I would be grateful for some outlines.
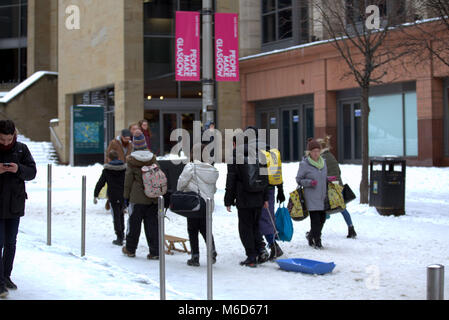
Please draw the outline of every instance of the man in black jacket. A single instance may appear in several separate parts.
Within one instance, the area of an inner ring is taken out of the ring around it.
[[[250,267],[256,267],[257,263],[262,261],[258,261],[259,249],[266,247],[259,229],[259,223],[262,207],[268,208],[268,177],[264,176],[266,180],[265,187],[260,191],[253,192],[248,186],[248,178],[251,162],[250,163],[251,146],[256,149],[251,152],[258,151],[259,145],[257,141],[257,130],[256,133],[256,141],[250,139],[244,146],[244,164],[238,164],[239,158],[236,145],[237,140],[234,136],[234,151],[233,163],[228,165],[228,170],[226,184],[226,191],[224,201],[228,212],[231,212],[231,206],[236,206],[238,210],[239,226],[239,234],[247,256],[246,260],[239,264]],[[248,131],[254,128],[247,128]]]
[[[107,195],[112,207],[114,229],[117,237],[112,243],[119,246],[123,246],[124,234],[124,197],[123,197],[126,166],[123,161],[119,160],[119,155],[115,150],[111,150],[108,154],[108,157],[111,161],[105,165],[101,176],[96,185],[94,192],[94,204],[97,204],[97,199],[102,188],[107,182]]]
[[[31,154],[26,145],[17,141],[17,135],[14,123],[9,120],[0,120],[0,297],[3,298],[8,295],[8,289],[17,289],[17,286],[12,282],[10,277],[12,271],[16,248],[16,242],[20,219],[25,214],[25,200],[28,198],[25,190],[25,181],[29,181],[34,179],[36,175],[36,165]]]

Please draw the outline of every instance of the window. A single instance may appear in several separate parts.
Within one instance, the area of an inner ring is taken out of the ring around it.
[[[372,96],[369,101],[371,110],[369,120],[369,134],[370,156],[381,156],[385,155],[406,156],[418,156],[418,150],[417,103],[416,92],[405,92],[405,93],[377,96]]]
[[[144,2],[144,63],[145,85],[145,96],[146,100],[173,98],[201,98],[202,87],[201,82],[176,82],[175,79],[175,11],[200,11],[202,8],[202,0],[154,0]]]
[[[263,43],[266,43],[292,38],[293,23],[292,18],[292,0],[264,0],[262,6],[263,39]]]

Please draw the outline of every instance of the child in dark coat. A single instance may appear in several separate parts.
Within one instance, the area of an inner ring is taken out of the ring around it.
[[[107,182],[107,195],[112,208],[114,228],[117,238],[112,243],[119,246],[123,245],[124,235],[124,199],[123,195],[124,191],[124,184],[126,168],[126,164],[122,161],[118,159],[119,157],[116,151],[113,150],[109,152],[108,156],[111,161],[105,165],[101,176],[96,185],[94,193],[94,204],[97,204],[97,199],[101,190]]]

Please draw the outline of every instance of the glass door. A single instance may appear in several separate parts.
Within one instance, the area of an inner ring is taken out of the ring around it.
[[[193,121],[199,121],[199,112],[185,112],[179,111],[177,112],[166,112],[162,113],[161,141],[162,147],[161,154],[164,155],[170,152],[173,147],[183,138],[179,137],[177,141],[170,141],[170,137],[173,130],[180,128],[187,130],[190,136],[190,146],[192,149],[193,139]]]
[[[281,144],[282,157],[283,161],[297,162],[302,160],[307,146],[307,139],[314,136],[314,114],[313,105],[304,105],[282,110],[282,115]]]
[[[342,137],[341,139],[343,150],[342,152],[343,160],[348,161],[356,161],[361,159],[361,145],[362,147],[361,140],[361,106],[360,102],[346,102],[341,104],[341,109],[343,128],[341,133]]]

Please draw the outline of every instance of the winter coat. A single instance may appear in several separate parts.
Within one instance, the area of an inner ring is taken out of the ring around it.
[[[130,203],[148,205],[153,204],[157,204],[158,200],[157,198],[150,198],[145,195],[141,169],[144,166],[151,166],[152,164],[156,164],[159,166],[153,153],[149,151],[145,150],[146,151],[136,151],[131,153],[127,158],[127,167],[125,175],[124,192],[124,198],[129,200]]]
[[[216,185],[219,175],[218,170],[210,164],[202,162],[195,160],[194,163],[190,162],[184,168],[178,180],[177,189],[179,191],[189,191],[198,192],[199,189],[201,197],[206,201],[209,197],[212,201],[212,212],[214,209],[214,195],[217,189]]]
[[[94,197],[98,197],[101,190],[107,182],[107,195],[109,200],[113,203],[123,203],[124,184],[126,167],[128,167],[120,160],[115,160],[105,164],[101,175],[96,185],[94,192]]]
[[[25,202],[28,197],[25,188],[25,181],[32,181],[35,177],[37,172],[35,162],[28,148],[25,144],[16,141],[11,150],[5,151],[0,151],[0,163],[16,163],[18,166],[18,171],[15,173],[6,172],[0,175],[0,219],[13,219],[24,216],[25,212]]]
[[[306,206],[309,211],[320,211],[324,210],[324,205],[325,199],[327,195],[327,166],[324,160],[324,167],[320,170],[314,166],[310,163],[307,157],[301,161],[297,175],[296,180],[299,185],[304,187],[304,195],[306,203]],[[312,179],[317,181],[317,184],[314,188],[311,184]]]
[[[109,163],[111,161],[108,156],[110,151],[113,150],[117,151],[118,156],[118,160],[120,160],[125,163],[126,163],[128,155],[129,156],[133,150],[133,146],[131,142],[128,145],[126,149],[124,147],[122,143],[121,138],[119,135],[116,139],[112,140],[109,145],[106,152],[106,159],[105,163]]]
[[[329,150],[330,149],[324,149],[321,153],[321,155],[325,161],[327,166],[327,175],[329,176],[333,176],[337,177],[338,180],[341,186],[343,183],[341,177],[341,171],[338,162],[334,156]]]
[[[226,190],[224,200],[226,206],[231,206],[236,205],[237,209],[262,208],[264,204],[264,202],[269,200],[268,189],[268,184],[264,191],[260,192],[249,192],[245,190],[243,179],[248,175],[247,170],[247,166],[244,164],[237,164],[236,150],[234,148],[233,163],[227,165],[228,169],[226,184]],[[246,143],[244,149],[244,163],[248,163],[248,145]],[[260,150],[257,147],[256,150]]]

